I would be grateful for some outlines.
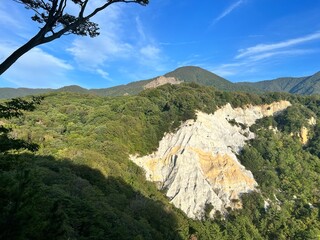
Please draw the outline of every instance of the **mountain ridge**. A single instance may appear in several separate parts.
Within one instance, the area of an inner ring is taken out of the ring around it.
[[[283,77],[270,80],[266,80],[255,82],[242,82],[234,83],[205,69],[194,66],[184,66],[176,69],[161,76],[159,76],[149,79],[131,82],[127,84],[120,85],[107,88],[95,88],[89,89],[76,85],[65,86],[57,89],[45,88],[33,89],[35,88],[0,88],[0,99],[5,99],[9,98],[22,97],[29,95],[42,94],[52,92],[73,92],[91,94],[99,96],[112,96],[135,95],[152,85],[159,86],[166,83],[174,84],[179,83],[190,83],[192,82],[201,85],[214,87],[219,90],[234,92],[232,91],[255,93],[270,92],[285,92],[304,95],[320,94],[320,71],[312,75],[304,77]],[[162,80],[170,78],[170,81]],[[156,85],[152,83],[157,82]]]
[[[246,86],[250,86],[259,89],[263,91],[286,92],[294,94],[309,95],[316,94],[320,94],[320,71],[312,75],[303,77],[284,77],[278,78],[271,80],[267,80],[255,82],[244,82],[236,83],[239,85]]]

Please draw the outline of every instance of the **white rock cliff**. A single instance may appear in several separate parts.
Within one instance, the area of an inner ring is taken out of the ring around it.
[[[287,101],[280,101],[268,105],[256,106],[249,105],[243,108],[233,108],[228,104],[218,110],[213,114],[197,113],[197,120],[189,120],[182,124],[177,132],[166,134],[160,142],[158,150],[150,155],[141,157],[131,157],[134,162],[145,170],[147,179],[151,181],[157,182],[159,189],[166,190],[166,195],[177,208],[179,208],[192,218],[202,219],[206,213],[212,217],[217,210],[224,213],[227,207],[236,208],[241,208],[241,203],[239,198],[242,193],[246,193],[255,190],[257,184],[251,172],[247,170],[241,165],[236,156],[245,144],[247,140],[254,138],[254,134],[250,131],[248,127],[255,123],[257,119],[275,114],[285,109],[292,104]]]

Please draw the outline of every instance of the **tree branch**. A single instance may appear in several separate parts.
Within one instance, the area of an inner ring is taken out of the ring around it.
[[[78,19],[78,20],[71,24],[67,26],[65,26],[65,27],[54,34],[50,36],[46,37],[42,40],[42,43],[46,43],[54,40],[55,39],[59,38],[67,32],[75,28],[80,24],[83,22],[85,22],[85,19]]]
[[[141,5],[145,5],[143,1],[135,0],[111,0],[109,1],[105,4],[100,7],[96,8],[92,13],[84,18],[88,20],[99,12],[103,10],[109,6],[110,5],[117,2],[132,3],[137,3]]]
[[[92,37],[99,35],[98,26],[99,25],[89,20],[98,13],[114,3],[120,2],[129,3],[137,3],[141,5],[145,5],[148,4],[148,0],[104,0],[106,1],[102,6],[98,7],[86,16],[84,14],[89,0],[73,1],[73,3],[81,6],[78,16],[69,15],[64,13],[67,3],[72,0],[12,0],[23,5],[28,9],[33,10],[36,14],[31,18],[35,21],[41,24],[44,24],[37,34],[33,37],[25,44],[12,53],[11,55],[0,64],[0,75],[6,71],[10,66],[24,54],[33,48],[39,45],[50,42],[60,37],[65,34],[73,34],[85,36],[88,35]]]
[[[83,18],[83,15],[88,2],[88,0],[85,0],[85,1],[81,7],[81,10],[79,14],[79,18]]]
[[[66,6],[66,0],[61,0],[59,6],[58,10],[56,12],[56,16],[57,14],[60,18],[60,14],[61,16]]]

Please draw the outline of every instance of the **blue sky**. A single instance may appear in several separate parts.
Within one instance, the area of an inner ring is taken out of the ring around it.
[[[100,24],[101,35],[95,38],[68,35],[34,49],[25,55],[0,77],[0,87],[56,88],[74,84],[89,88],[104,88],[159,76],[182,66],[199,66],[215,73],[233,82],[266,80],[286,76],[308,76],[320,70],[320,0],[205,0],[199,1],[173,0],[150,0],[150,4],[145,7],[135,4],[115,4],[91,20]],[[4,0],[0,6],[0,61],[2,62],[11,52],[24,43],[38,31],[39,26],[30,19],[32,12],[12,0]],[[104,0],[90,0],[95,5]]]

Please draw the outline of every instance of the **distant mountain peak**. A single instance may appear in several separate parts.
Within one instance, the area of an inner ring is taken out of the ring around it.
[[[65,86],[56,90],[57,91],[72,92],[81,92],[79,93],[89,92],[89,90],[85,88],[83,88],[77,85],[68,85],[70,86]]]

